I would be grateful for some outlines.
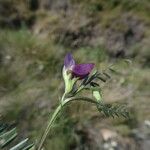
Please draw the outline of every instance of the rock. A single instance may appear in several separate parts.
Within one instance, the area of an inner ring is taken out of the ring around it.
[[[101,129],[100,131],[102,135],[104,141],[106,141],[113,138],[117,137],[117,133],[114,131],[107,129]]]

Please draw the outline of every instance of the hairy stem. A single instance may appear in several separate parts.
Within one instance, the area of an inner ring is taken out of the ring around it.
[[[62,108],[63,107],[68,103],[75,100],[82,101],[91,102],[89,103],[97,104],[97,102],[89,98],[83,97],[74,97],[68,98],[64,100],[63,100],[65,96],[63,95],[61,102],[61,104],[57,107],[52,116],[48,122],[48,124],[44,133],[42,137],[39,145],[37,149],[37,150],[41,150],[46,139],[51,129],[53,124],[56,119]]]

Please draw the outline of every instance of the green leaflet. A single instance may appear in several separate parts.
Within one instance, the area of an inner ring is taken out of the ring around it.
[[[24,140],[19,143],[15,146],[10,149],[11,150],[20,150],[24,148],[28,140],[28,138]]]
[[[0,147],[3,147],[10,143],[13,139],[14,140],[17,135],[16,128],[14,128],[9,131],[3,132],[1,136],[0,137]]]
[[[130,116],[128,110],[127,110],[125,105],[117,105],[105,104],[101,102],[101,104],[100,102],[98,106],[97,104],[98,111],[104,113],[105,115],[105,116],[109,117],[113,117],[113,119],[116,115],[117,117],[121,116],[125,118],[129,118]]]
[[[18,133],[17,134],[17,129],[15,128],[10,129],[11,126],[1,123],[0,124],[0,147],[1,149],[6,148],[7,148],[10,143],[17,137]],[[34,144],[28,143],[28,138],[24,140],[23,140],[16,145],[9,149],[10,150],[31,150],[29,149],[34,148],[32,150],[36,149],[32,146],[34,146]]]

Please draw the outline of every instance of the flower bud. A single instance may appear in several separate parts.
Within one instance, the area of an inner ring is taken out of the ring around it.
[[[97,101],[98,102],[100,102],[102,99],[100,91],[96,90],[93,90],[93,95]]]

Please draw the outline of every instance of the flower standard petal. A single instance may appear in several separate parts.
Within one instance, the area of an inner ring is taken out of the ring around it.
[[[69,53],[65,56],[64,63],[63,71],[62,71],[65,84],[65,93],[68,93],[72,91],[75,81],[75,80],[72,79],[72,69],[74,68],[75,64],[75,62],[71,54]]]
[[[90,73],[94,67],[94,64],[92,63],[88,63],[84,64],[78,64],[74,66],[72,71],[73,75],[73,76],[77,77],[81,77],[79,78],[81,79],[85,77],[90,74]]]
[[[71,69],[75,66],[75,62],[71,54],[69,53],[65,56],[64,63],[65,69],[66,69],[73,70]]]

